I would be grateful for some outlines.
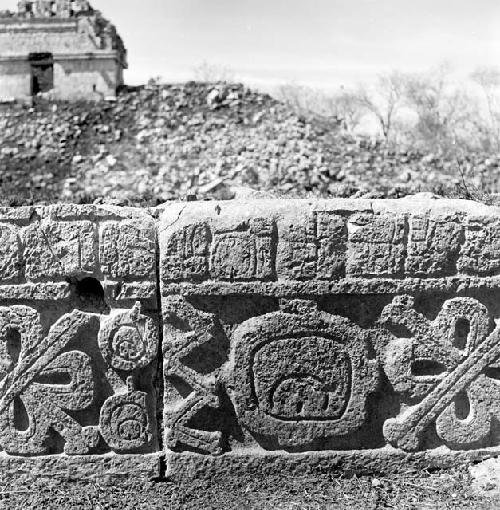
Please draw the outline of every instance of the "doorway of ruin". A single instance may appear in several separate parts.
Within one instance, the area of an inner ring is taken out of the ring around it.
[[[44,93],[50,91],[54,86],[53,57],[52,53],[33,53],[29,55],[29,59],[31,70],[31,93],[33,97],[40,93]]]

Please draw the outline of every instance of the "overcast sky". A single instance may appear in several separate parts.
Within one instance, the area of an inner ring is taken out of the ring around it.
[[[479,65],[500,65],[500,0],[141,0],[93,0],[92,4],[115,23],[129,50],[129,70],[125,76],[129,83],[144,83],[149,77],[158,75],[167,81],[182,81],[193,77],[193,68],[204,61],[231,68],[238,79],[265,86],[288,82],[302,83],[323,88],[334,88],[369,79],[379,72],[390,69],[421,70],[447,60],[464,74]],[[17,2],[13,0],[0,0],[0,7],[13,8]]]

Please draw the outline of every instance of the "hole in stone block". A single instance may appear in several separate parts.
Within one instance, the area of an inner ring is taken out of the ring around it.
[[[15,397],[13,400],[13,410],[14,426],[16,430],[23,432],[28,430],[29,426],[29,417],[26,409],[20,397]]]
[[[455,326],[454,339],[453,346],[461,350],[465,349],[467,345],[467,341],[470,331],[470,322],[466,319],[460,318],[456,321]]]
[[[446,367],[441,363],[433,360],[425,359],[420,359],[414,361],[411,366],[411,372],[413,376],[419,377],[432,376],[436,376],[441,374],[446,371]]]
[[[94,278],[89,277],[81,280],[76,283],[76,292],[79,297],[83,298],[87,298],[104,299],[104,290],[102,286],[98,280]]]
[[[106,302],[104,289],[100,282],[96,278],[90,277],[85,277],[83,279],[71,282],[73,289],[73,294],[77,303],[77,308],[82,309],[85,311],[100,313],[106,313],[109,311],[109,307]]]
[[[14,364],[17,364],[19,359],[20,354],[22,345],[21,340],[21,336],[19,332],[15,329],[9,328],[6,333],[6,344],[7,352],[12,360]]]
[[[469,415],[471,411],[470,406],[470,402],[468,396],[466,392],[461,392],[456,396],[454,400],[455,408],[455,413],[456,417],[460,420],[466,420]]]

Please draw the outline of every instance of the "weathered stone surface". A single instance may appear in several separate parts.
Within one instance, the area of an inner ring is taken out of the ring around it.
[[[88,221],[55,222],[49,219],[36,222],[22,229],[20,235],[23,246],[23,257],[25,264],[25,274],[27,279],[31,281],[44,280],[55,280],[74,275],[93,274],[96,268],[95,246],[97,242],[96,238],[95,225]]]
[[[144,472],[158,475],[158,469],[153,467],[148,456],[158,451],[157,389],[154,383],[159,339],[155,286],[156,232],[154,221],[147,212],[128,209],[109,209],[96,207],[59,206],[34,208],[29,217],[5,214],[0,225],[0,232],[6,232],[0,269],[5,268],[7,285],[0,285],[0,461],[6,467],[11,462],[57,473],[69,468],[68,457],[75,457],[76,472],[89,473],[92,469],[84,458],[88,456],[99,471],[107,472],[108,468],[98,460],[112,453],[124,456],[123,466],[138,467],[133,455],[144,462]],[[111,235],[98,236],[108,228]]]
[[[324,469],[393,470],[406,461],[415,467],[440,466],[483,459],[500,453],[500,267],[500,249],[494,241],[500,210],[463,201],[354,201],[257,200],[245,202],[211,202],[167,205],[155,211],[87,206],[35,207],[28,214],[3,214],[0,225],[7,232],[3,267],[16,267],[0,283],[0,466],[31,465],[65,474],[71,466],[108,471],[106,459],[114,458],[117,466],[160,476],[163,456],[167,476],[180,479],[256,470],[300,472]]]
[[[442,465],[487,457],[500,452],[500,344],[499,337],[500,249],[495,239],[500,210],[464,201],[257,200],[245,202],[210,202],[165,205],[159,221],[160,277],[163,322],[164,438],[168,477],[179,478],[251,469],[297,470],[299,465],[312,472],[318,467],[390,470],[405,459],[415,465]]]

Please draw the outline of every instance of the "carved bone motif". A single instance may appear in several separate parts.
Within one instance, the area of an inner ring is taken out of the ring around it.
[[[500,358],[500,328],[496,328],[490,335],[490,319],[486,308],[473,298],[455,298],[445,302],[435,321],[431,322],[414,310],[414,299],[408,296],[402,296],[394,299],[392,304],[387,306],[382,313],[381,322],[390,328],[399,325],[406,327],[414,336],[410,338],[398,338],[389,343],[386,349],[384,368],[395,389],[401,394],[406,405],[398,417],[387,420],[384,426],[384,435],[391,444],[412,451],[419,449],[424,432],[435,422],[437,435],[453,447],[462,447],[481,443],[490,435],[492,417],[500,418],[500,388],[495,381],[482,372]],[[415,364],[430,360],[442,367],[440,374],[414,374]],[[469,416],[464,419],[458,419],[455,400],[464,392],[470,404]],[[464,320],[468,326],[467,337],[457,344],[457,331]],[[414,400],[424,398],[415,406]]]

